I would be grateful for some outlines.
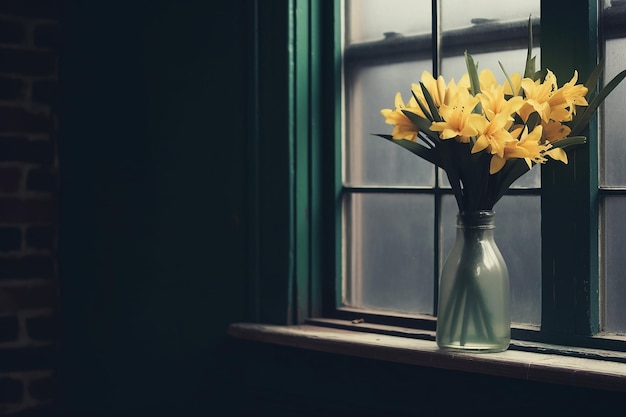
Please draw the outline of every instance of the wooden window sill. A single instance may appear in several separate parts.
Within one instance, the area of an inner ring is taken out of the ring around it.
[[[626,354],[621,352],[605,351],[593,349],[593,358],[581,357],[592,350],[580,350],[581,356],[571,356],[572,348],[551,345],[531,344],[513,341],[510,350],[498,353],[452,353],[439,350],[434,340],[433,332],[409,329],[403,329],[410,337],[396,336],[369,332],[361,327],[357,331],[312,324],[287,326],[246,323],[234,323],[229,326],[228,335],[235,338],[325,352],[414,365],[542,382],[568,385],[614,391],[626,391]],[[394,333],[402,332],[402,328],[393,328]],[[425,340],[419,336],[427,336],[432,340]],[[517,350],[521,346],[529,349]]]

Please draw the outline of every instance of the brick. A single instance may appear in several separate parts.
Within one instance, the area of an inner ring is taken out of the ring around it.
[[[33,340],[42,341],[52,341],[56,339],[57,335],[57,326],[56,315],[43,315],[41,316],[33,317],[26,319],[26,327],[28,336]]]
[[[13,285],[9,287],[4,287],[0,285],[0,313],[15,313],[27,309],[37,309],[58,308],[58,303],[57,286],[50,284],[45,284],[27,285],[19,286]],[[0,348],[0,361],[3,354]]]
[[[60,0],[2,0],[0,3],[0,14],[23,17],[42,18],[58,18],[60,14]]]
[[[5,197],[0,199],[0,222],[13,224],[18,223],[49,223],[55,219],[55,202],[50,198],[38,198],[24,199]]]
[[[53,346],[43,346],[39,347],[5,348],[0,348],[0,372],[5,372],[28,371],[54,369],[58,362],[57,353]]]
[[[0,99],[7,100],[15,100],[23,98],[24,94],[25,84],[21,79],[9,77],[4,76],[0,76]]]
[[[53,106],[57,104],[58,94],[58,82],[55,80],[41,80],[33,83],[32,88],[31,99],[35,102],[42,104]]]
[[[0,192],[5,193],[15,193],[20,190],[20,187],[22,179],[22,169],[19,167],[0,167]]]
[[[55,379],[52,377],[45,377],[47,378],[36,379],[31,381],[28,385],[28,390],[31,396],[36,399],[42,401],[53,399],[56,395],[56,388]]]
[[[0,279],[25,278],[52,278],[54,275],[54,261],[52,255],[28,255],[24,256],[0,256]]]
[[[54,249],[56,241],[56,228],[50,225],[41,225],[39,226],[33,226],[29,227],[26,231],[26,243],[27,247],[37,249]]]
[[[8,342],[17,340],[19,336],[19,323],[18,319],[14,314],[9,316],[4,316],[0,317],[0,342]]]
[[[21,249],[22,233],[20,229],[16,227],[0,227],[0,252],[6,252],[17,251]]]
[[[34,113],[23,108],[3,105],[4,106],[0,106],[0,132],[20,132],[43,133],[49,133],[52,128],[52,121],[50,116]]]
[[[38,164],[51,164],[54,159],[54,154],[55,150],[51,141],[45,140],[29,140],[25,138],[16,136],[0,136],[0,161],[24,162]]]
[[[34,42],[35,46],[39,47],[56,48],[59,46],[59,28],[58,24],[42,24],[35,27],[34,34]]]
[[[17,379],[13,378],[0,378],[0,404],[18,403],[22,401],[23,393],[23,385],[21,381]]]
[[[0,43],[11,44],[17,44],[22,43],[25,37],[25,29],[23,24],[17,21],[8,19],[0,18]]]
[[[26,187],[28,191],[48,192],[50,193],[56,191],[57,187],[57,177],[56,173],[49,170],[41,169],[33,169],[28,172]]]

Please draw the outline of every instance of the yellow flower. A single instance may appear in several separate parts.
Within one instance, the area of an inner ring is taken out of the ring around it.
[[[520,96],[513,97],[508,100],[505,99],[504,87],[496,84],[484,89],[476,96],[480,99],[483,110],[487,118],[491,120],[498,115],[503,114],[507,116],[508,120],[513,121],[512,115],[518,111],[524,104],[524,99]]]
[[[529,115],[535,111],[538,113],[542,120],[546,122],[550,120],[550,112],[551,108],[549,102],[552,95],[557,88],[556,77],[549,69],[543,83],[539,80],[535,81],[529,78],[522,79],[521,84],[525,94],[526,102],[518,112],[524,122],[528,120]]]
[[[444,78],[440,75],[436,80],[429,72],[425,71],[421,75],[421,80],[431,96],[437,108],[439,108],[445,102],[447,89]],[[427,106],[425,97],[421,87],[419,84],[413,83],[411,86],[413,92],[424,105]]]
[[[397,92],[395,98],[395,110],[387,109],[382,109],[381,113],[385,119],[386,124],[395,125],[392,134],[392,139],[406,139],[416,141],[417,139],[418,128],[411,121],[401,110],[406,110],[412,112],[424,117],[423,113],[413,97],[410,99],[408,104],[406,107],[405,105],[400,92]]]
[[[459,79],[460,80],[456,83],[455,88],[462,89],[460,88],[470,91],[471,87],[471,84],[468,73],[466,73]]]
[[[494,174],[500,171],[505,164],[507,160],[517,158],[524,158],[529,168],[532,168],[532,162],[539,163],[543,163],[547,160],[543,154],[550,149],[550,145],[543,145],[540,143],[543,129],[540,124],[534,128],[532,132],[528,134],[528,128],[524,127],[522,132],[520,128],[514,129],[511,133],[512,137],[517,137],[521,133],[519,141],[514,140],[505,144],[503,158],[498,155],[493,155],[490,164],[490,174]]]
[[[553,160],[558,160],[566,164],[568,163],[567,153],[562,149],[560,148],[552,148],[545,152],[545,155],[550,156]]]
[[[556,91],[553,96],[549,99],[548,104],[550,107],[550,118],[556,121],[561,122],[572,121],[572,106],[567,100],[563,92],[561,91]]]
[[[542,139],[550,142],[562,139],[568,136],[571,130],[568,126],[564,125],[558,121],[552,120],[548,122],[542,122],[543,130],[543,135]]]
[[[558,121],[571,121],[576,112],[576,106],[588,106],[585,96],[589,90],[582,84],[576,84],[578,77],[578,72],[574,70],[574,74],[571,80],[556,91],[549,100],[549,104],[551,108],[551,119]]]
[[[447,139],[456,138],[457,142],[469,143],[469,137],[474,136],[478,133],[475,124],[480,122],[484,118],[481,114],[473,113],[474,109],[479,102],[478,98],[471,95],[467,89],[463,88],[457,88],[452,81],[448,92],[455,92],[454,96],[449,97],[452,104],[444,104],[439,108],[439,112],[444,121],[431,123],[430,130],[439,132],[440,139]]]
[[[567,137],[571,131],[571,130],[568,126],[564,125],[557,121],[552,120],[548,123],[542,122],[543,130],[542,141],[553,142]],[[562,148],[553,148],[545,152],[545,154],[555,160],[558,160],[566,164],[568,163],[567,153]]]
[[[511,124],[506,114],[500,114],[490,121],[484,118],[481,120],[476,119],[475,124],[479,133],[478,132],[478,137],[472,148],[471,153],[475,153],[484,150],[492,154],[498,155],[500,158],[504,158],[504,153],[505,145],[509,142],[516,141],[516,140],[507,129],[507,125]]]
[[[495,76],[492,71],[488,69],[485,69],[480,72],[479,77],[480,89],[483,91],[492,89],[499,86]]]

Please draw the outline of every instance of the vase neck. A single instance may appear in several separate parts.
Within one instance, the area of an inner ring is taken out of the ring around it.
[[[461,229],[480,229],[487,230],[495,228],[495,212],[492,210],[482,210],[484,211],[459,212],[457,216],[457,228]]]

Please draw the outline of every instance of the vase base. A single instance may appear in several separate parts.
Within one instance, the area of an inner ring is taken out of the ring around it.
[[[468,344],[462,345],[458,344],[438,344],[439,349],[446,351],[455,352],[478,353],[491,353],[502,352],[507,350],[510,344]]]

